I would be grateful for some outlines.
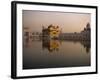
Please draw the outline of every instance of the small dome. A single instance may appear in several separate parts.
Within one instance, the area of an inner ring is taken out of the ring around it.
[[[87,29],[90,28],[90,23],[87,23],[86,27]]]

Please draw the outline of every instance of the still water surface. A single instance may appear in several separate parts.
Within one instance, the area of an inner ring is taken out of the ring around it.
[[[90,64],[91,62],[90,57],[91,59],[90,54],[90,42],[88,41],[76,41],[60,40],[36,40],[24,39],[23,50],[23,69],[29,69],[44,68],[48,68],[63,67],[76,67],[85,66],[89,66],[92,64]]]

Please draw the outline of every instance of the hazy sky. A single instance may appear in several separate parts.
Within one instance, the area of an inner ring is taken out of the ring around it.
[[[90,14],[78,13],[69,13],[65,12],[67,13],[61,12],[53,12],[39,11],[24,10],[23,11],[23,25],[24,27],[28,27],[33,31],[37,31],[41,32],[42,28],[42,26],[48,27],[48,25],[52,24],[56,26],[58,25],[61,29],[62,27],[62,31],[67,33],[68,32],[79,32],[84,29],[84,28],[89,21],[89,24],[91,19],[90,17],[91,15]]]

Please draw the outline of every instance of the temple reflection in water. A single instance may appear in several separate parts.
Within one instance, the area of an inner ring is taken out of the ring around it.
[[[32,42],[38,41],[40,41],[42,41],[42,48],[43,50],[47,49],[49,52],[58,51],[59,51],[59,47],[63,46],[62,45],[62,43],[63,41],[66,42],[69,40],[58,40],[52,39],[50,40],[38,38],[40,39],[37,40],[37,38],[37,36],[35,40],[35,38],[32,39],[28,38],[24,39],[24,46],[29,48],[33,46],[31,46]],[[91,45],[89,41],[73,41],[75,40],[69,42],[75,43],[74,44],[75,46],[76,43],[80,43],[85,49],[88,54],[90,51]],[[67,45],[66,44],[66,46],[67,46]]]

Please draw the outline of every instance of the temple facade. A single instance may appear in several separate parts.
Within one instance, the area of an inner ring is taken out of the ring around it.
[[[42,32],[42,36],[44,37],[48,37],[53,39],[54,38],[59,38],[59,36],[61,32],[61,31],[59,27],[60,26],[55,26],[51,24],[51,25],[48,26],[48,28],[43,27]]]

